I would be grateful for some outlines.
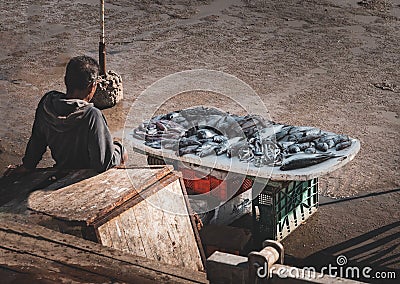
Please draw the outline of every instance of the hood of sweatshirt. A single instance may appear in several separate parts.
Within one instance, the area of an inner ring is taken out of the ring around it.
[[[93,104],[80,99],[67,99],[65,94],[60,92],[54,91],[50,91],[43,99],[43,106],[42,119],[53,129],[58,132],[63,132],[68,131],[74,128],[80,124],[82,120],[88,112],[93,106]]]

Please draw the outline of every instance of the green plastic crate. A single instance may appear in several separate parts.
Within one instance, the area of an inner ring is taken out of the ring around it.
[[[288,236],[293,230],[315,213],[318,207],[318,177],[307,181],[293,181],[279,182],[269,181],[259,195],[254,199],[252,204],[253,226],[253,232],[255,239],[261,242],[266,239],[281,240]]]

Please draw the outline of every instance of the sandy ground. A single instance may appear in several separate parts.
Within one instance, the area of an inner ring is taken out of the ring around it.
[[[335,256],[346,248],[358,246],[358,250],[348,252],[348,257],[357,263],[365,263],[381,269],[400,269],[399,235],[400,173],[399,169],[400,149],[398,145],[400,125],[400,70],[400,1],[370,0],[362,5],[350,0],[217,1],[158,1],[114,0],[106,2],[106,34],[108,68],[116,71],[123,77],[125,98],[118,106],[104,111],[114,136],[122,136],[127,114],[135,100],[149,85],[166,76],[181,71],[202,68],[226,72],[249,84],[262,99],[272,120],[288,124],[316,126],[329,131],[347,134],[361,141],[361,150],[355,160],[339,170],[320,179],[320,189],[323,203],[316,215],[284,241],[287,253],[293,256],[295,262],[318,260],[326,254]],[[98,0],[59,1],[25,1],[5,0],[0,3],[0,168],[4,169],[9,163],[19,163],[29,137],[36,106],[44,92],[53,89],[64,90],[63,79],[65,65],[71,56],[85,54],[97,57],[98,37]],[[237,103],[224,97],[199,92],[196,96],[187,95],[179,96],[165,104],[163,110],[172,110],[191,105],[213,105],[230,112],[241,112]],[[49,166],[53,163],[48,152],[40,166]],[[367,241],[380,245],[362,247],[364,234]],[[144,107],[143,112],[154,113]],[[352,199],[329,199],[345,197]],[[137,164],[133,157],[130,163]]]

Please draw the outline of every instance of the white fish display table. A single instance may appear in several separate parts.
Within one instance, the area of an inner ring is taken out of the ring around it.
[[[285,125],[265,120],[260,116],[250,115],[243,117],[227,114],[217,109],[201,108],[188,109],[154,117],[136,128],[126,142],[136,151],[147,155],[149,164],[166,164],[173,165],[175,169],[182,172],[188,191],[195,195],[202,194],[207,202],[211,202],[208,196],[216,196],[220,202],[218,206],[209,206],[205,211],[224,206],[222,203],[237,202],[227,209],[234,213],[240,211],[247,212],[244,208],[251,205],[253,220],[253,233],[261,239],[281,240],[313,214],[318,209],[318,178],[343,166],[353,159],[361,148],[359,140],[344,135],[340,135],[311,127]],[[251,195],[234,201],[251,187]],[[234,220],[231,218],[222,218],[222,220]],[[237,182],[238,175],[242,179]]]

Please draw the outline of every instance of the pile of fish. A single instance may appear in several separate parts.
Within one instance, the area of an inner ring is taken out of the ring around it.
[[[252,163],[257,167],[266,166],[280,166],[280,170],[290,170],[310,166],[333,158],[342,157],[341,150],[351,146],[352,140],[347,136],[326,132],[314,127],[284,125],[266,120],[258,115],[239,116],[227,113],[214,108],[196,107],[156,116],[144,122],[133,131],[133,136],[144,141],[147,146],[158,149],[167,149],[175,151],[178,156],[193,154],[203,157],[210,155],[225,155],[229,157],[238,157],[240,161]]]

